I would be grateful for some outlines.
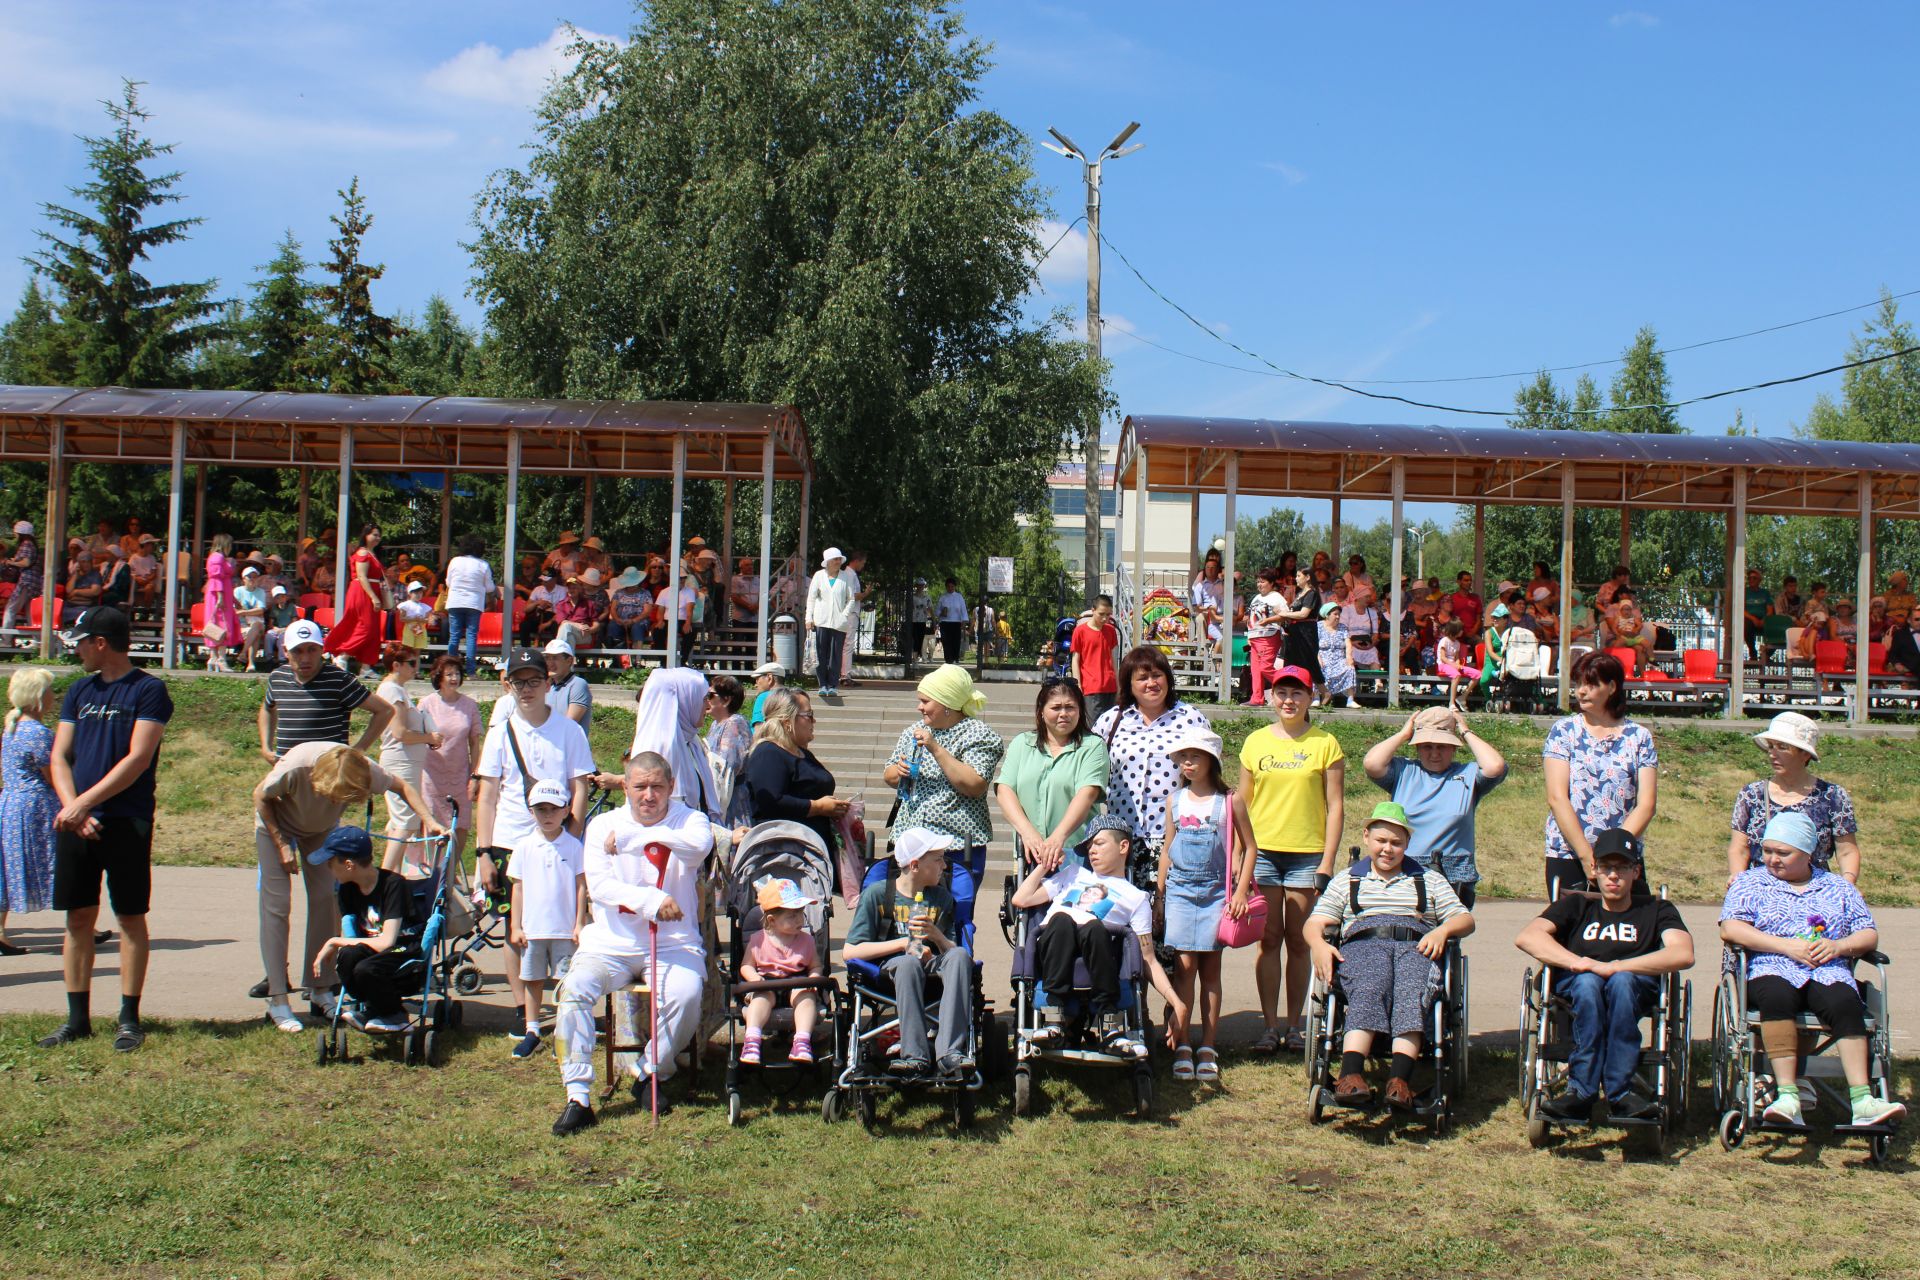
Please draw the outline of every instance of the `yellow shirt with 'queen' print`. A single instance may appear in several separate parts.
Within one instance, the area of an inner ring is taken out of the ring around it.
[[[1269,725],[1249,735],[1240,753],[1243,789],[1249,798],[1247,808],[1258,848],[1273,853],[1321,853],[1324,848],[1327,811],[1324,774],[1330,765],[1345,758],[1337,739],[1325,730],[1314,725],[1297,739],[1285,738]]]

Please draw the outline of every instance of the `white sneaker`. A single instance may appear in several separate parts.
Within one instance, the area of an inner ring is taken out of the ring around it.
[[[1346,698],[1344,705],[1349,708],[1361,708],[1362,704],[1350,696]]]
[[[1774,1099],[1764,1110],[1762,1114],[1763,1121],[1798,1125],[1802,1123],[1802,1109],[1799,1097],[1783,1095]]]
[[[306,1029],[304,1021],[294,1013],[289,1004],[283,1002],[275,1004],[270,1003],[266,1012],[266,1020],[282,1032],[291,1033],[300,1033]]]
[[[1904,1104],[1870,1096],[1852,1104],[1852,1124],[1857,1126],[1889,1124],[1902,1118],[1906,1112]]]

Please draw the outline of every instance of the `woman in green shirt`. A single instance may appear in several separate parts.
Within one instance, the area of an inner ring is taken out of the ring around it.
[[[1088,730],[1084,694],[1075,678],[1049,675],[1043,682],[1035,706],[1035,730],[1018,735],[1009,746],[997,777],[996,798],[1001,811],[1016,832],[1016,847],[1026,862],[1052,872],[1065,861],[1081,862],[1074,848],[1088,819],[1105,795],[1111,766],[1105,743]]]

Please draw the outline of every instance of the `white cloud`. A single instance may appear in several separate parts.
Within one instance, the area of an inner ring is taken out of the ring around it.
[[[1269,160],[1258,163],[1258,167],[1277,174],[1290,186],[1302,185],[1307,179],[1307,173],[1297,167],[1279,160]]]
[[[570,70],[578,58],[571,50],[578,41],[615,42],[614,38],[562,25],[539,44],[503,53],[497,46],[484,42],[469,46],[430,70],[425,77],[426,88],[450,96],[513,107],[527,107],[538,101],[554,77]]]
[[[1661,20],[1658,16],[1637,10],[1628,10],[1615,13],[1608,19],[1609,25],[1617,29],[1630,27],[1643,28],[1650,28],[1658,26]]]
[[[1044,219],[1036,230],[1041,249],[1046,255],[1035,266],[1042,291],[1072,286],[1084,289],[1086,277],[1087,239],[1084,229],[1077,225],[1071,226],[1055,219]]]

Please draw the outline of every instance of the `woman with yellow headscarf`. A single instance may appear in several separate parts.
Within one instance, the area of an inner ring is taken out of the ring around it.
[[[977,717],[987,702],[963,667],[947,663],[924,677],[916,689],[920,721],[902,732],[885,768],[884,780],[899,791],[899,806],[891,828],[921,827],[952,836],[966,846],[964,854],[949,861],[972,872],[976,885],[984,872],[986,847],[993,836],[986,798],[1006,747],[999,735]]]

